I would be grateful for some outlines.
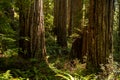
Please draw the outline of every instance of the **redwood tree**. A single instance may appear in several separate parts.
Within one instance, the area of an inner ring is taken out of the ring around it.
[[[68,15],[69,20],[68,18],[69,22],[68,20],[68,35],[70,36],[72,33],[74,28],[79,28],[80,30],[82,21],[81,18],[82,20],[82,12],[83,4],[83,0],[68,0],[68,10],[69,8],[68,13],[69,17]]]
[[[89,18],[89,28],[88,33],[89,31],[88,46],[88,56],[87,67],[88,69],[93,71],[98,70],[100,70],[100,65],[106,66],[106,64],[112,64],[112,56],[113,58],[112,54],[113,50],[112,52],[112,38],[113,22],[113,16],[114,8],[113,10],[114,0],[90,0]],[[109,68],[111,67],[113,66],[109,66]]]
[[[67,15],[67,0],[54,0],[54,23],[56,30],[57,37],[57,41],[58,45],[62,47],[62,48],[66,48],[67,47],[67,43],[66,30],[67,17],[66,13]]]
[[[19,55],[23,57],[27,57],[29,58],[34,57],[38,59],[42,59],[45,58],[46,54],[45,42],[45,38],[44,23],[43,7],[43,0],[33,0],[33,2],[30,1],[32,0],[23,1],[25,0],[20,0],[19,2],[18,0],[19,6],[19,13],[20,11],[19,15],[20,15],[19,19],[20,23],[19,21],[20,25],[19,24],[20,29],[20,36],[19,45],[20,49],[19,51]]]

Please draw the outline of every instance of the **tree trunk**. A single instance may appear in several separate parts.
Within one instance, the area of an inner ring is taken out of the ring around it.
[[[105,64],[112,64],[112,58],[113,60],[112,51],[113,53],[112,48],[113,48],[112,43],[112,38],[113,22],[113,9],[114,11],[113,7],[114,1],[112,0],[90,0],[90,8],[89,13],[90,11],[89,16],[90,14],[89,19],[89,28],[88,33],[89,31],[88,46],[88,56],[87,67],[88,69],[93,71],[94,73],[96,69],[97,70],[101,70],[101,66],[99,65],[108,66]],[[113,66],[109,66],[110,69]]]
[[[70,36],[71,35],[73,30],[72,25],[72,0],[68,0],[68,15],[67,13],[68,19],[68,36]]]
[[[21,0],[20,0],[17,2],[19,9],[19,29],[20,27],[19,36],[20,36],[19,43],[19,49],[20,47],[19,51],[19,55],[22,57],[24,57],[26,55],[24,54],[27,48],[27,46],[25,46],[26,42],[25,41],[25,35],[26,37],[25,32],[26,31],[28,30],[25,30],[25,20],[26,16],[25,18],[26,12],[24,9],[25,5],[24,7],[24,2]]]
[[[70,36],[74,30],[72,29],[76,28],[79,28],[80,30],[82,21],[81,18],[82,20],[82,13],[83,1],[81,0],[68,0],[69,12],[70,18],[69,16],[68,30],[68,36]]]
[[[67,43],[66,30],[67,17],[66,13],[67,15],[67,0],[54,0],[54,24],[56,28],[57,32],[57,41],[58,45],[62,47],[62,48],[66,48],[67,47]]]
[[[21,55],[23,55],[24,53],[25,57],[29,57],[29,58],[31,57],[39,59],[45,59],[46,53],[45,42],[45,38],[44,23],[43,7],[43,1],[41,0],[34,0],[34,1],[31,5],[31,1],[28,9],[27,7],[25,8],[24,6],[20,6],[23,8],[20,10],[20,29],[21,27],[20,33],[20,37],[24,37],[21,39],[20,38],[20,43],[19,45],[21,49],[20,54]],[[26,13],[23,13],[24,12]]]

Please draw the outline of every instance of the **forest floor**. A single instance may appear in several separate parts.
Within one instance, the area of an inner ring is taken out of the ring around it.
[[[0,55],[0,73],[4,73],[8,70],[10,70],[10,75],[11,73],[12,77],[17,77],[17,78],[19,77],[26,78],[22,80],[27,80],[28,77],[29,79],[30,80],[53,80],[54,77],[54,80],[58,80],[55,76],[55,72],[49,68],[48,64],[47,64],[44,62],[40,62],[34,59],[27,59],[29,60],[23,59],[17,56],[7,57],[6,57],[2,55]]]
[[[81,72],[85,69],[85,65],[87,64],[79,64],[79,60],[74,60],[75,64],[71,64],[71,63],[68,58],[67,55],[61,56],[57,56],[53,55],[48,58],[48,62],[50,63],[46,64],[43,60],[43,62],[38,61],[35,59],[25,59],[21,58],[16,55],[12,56],[8,56],[1,54],[0,55],[0,74],[4,73],[9,70],[10,70],[10,75],[12,75],[12,77],[16,78],[20,77],[25,78],[22,80],[27,80],[28,77],[29,79],[30,80],[61,80],[63,77],[63,80],[64,80],[65,76],[66,78],[69,77],[76,74],[73,74],[77,72],[79,75],[79,72],[82,76],[84,74],[81,74],[85,72]]]
[[[92,74],[87,71],[86,68],[86,63],[81,64],[78,59],[75,59],[74,61],[74,65],[72,62],[72,65],[70,60],[69,60],[67,55],[61,56],[50,55],[50,57],[48,59],[48,63],[47,65],[44,61],[42,62],[38,61],[35,59],[24,59],[17,56],[16,55],[9,57],[2,54],[0,54],[0,80],[1,78],[1,74],[6,72],[6,71],[10,70],[10,73],[12,77],[17,78],[21,77],[25,79],[15,79],[18,80],[76,80],[74,79],[78,80],[82,79],[83,80],[99,80],[97,79],[96,78],[96,74]],[[116,77],[119,78],[119,79],[116,79],[117,80],[119,80],[120,79],[120,75]],[[7,80],[11,80],[9,79],[4,79]],[[107,74],[103,75],[104,76]],[[114,79],[111,80],[116,80]],[[110,76],[112,76],[111,74]],[[4,80],[3,78],[2,80]],[[106,80],[108,80],[107,78]]]

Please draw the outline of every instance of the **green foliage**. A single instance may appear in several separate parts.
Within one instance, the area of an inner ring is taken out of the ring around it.
[[[4,54],[7,58],[8,57],[14,56],[19,54],[17,54],[18,50],[19,49],[13,48],[15,49],[8,49],[8,50],[4,52]]]
[[[44,80],[109,80],[120,79],[120,69],[115,67],[118,66],[119,68],[119,63],[115,64],[113,72],[112,72],[108,74],[105,68],[108,65],[100,67],[103,69],[103,72],[99,74],[90,74],[85,68],[85,64],[83,64],[79,63],[79,60],[74,60],[75,64],[75,66],[72,65],[68,59],[67,61],[68,55],[67,56],[67,57],[60,52],[62,52],[62,48],[59,47],[56,43],[56,39],[54,35],[51,33],[53,33],[52,29],[54,28],[53,21],[53,9],[54,6],[53,1],[55,0],[43,0],[44,2],[44,18],[46,33],[46,44],[48,56],[50,56],[49,62],[53,62],[48,64],[50,65],[48,67],[45,62],[41,62],[35,59],[33,59],[27,60],[16,57],[14,59],[13,57],[17,55],[18,46],[18,42],[17,41],[19,40],[18,31],[19,33],[18,26],[19,22],[18,21],[19,16],[18,11],[19,10],[18,7],[20,7],[21,3],[23,2],[24,4],[22,5],[25,10],[28,10],[30,5],[33,3],[33,0],[21,0],[23,1],[19,0],[0,0],[0,52],[1,54],[1,49],[4,54],[5,55],[1,58],[0,59],[0,67],[1,71],[0,76],[0,80]],[[114,45],[115,53],[114,55],[116,60],[119,61],[120,61],[120,51],[117,50],[120,46],[117,45],[119,41],[118,32],[118,13],[116,10],[115,14],[116,14],[115,18],[114,29]],[[82,30],[75,28],[74,33],[74,34],[69,37],[75,38],[81,36]],[[14,10],[15,15],[14,16],[14,21],[8,14],[10,13],[5,10],[11,7],[12,7],[15,11]],[[21,37],[27,41],[30,38],[25,37]],[[88,5],[88,0],[84,0],[85,4]],[[81,15],[77,15],[76,18],[77,18],[83,17]],[[71,45],[72,41],[72,39],[69,40],[70,44],[68,45]],[[110,69],[111,68],[110,65],[106,68]],[[12,23],[15,25],[14,27],[10,24]],[[5,71],[7,72],[3,73],[1,73]],[[80,14],[81,14],[81,12],[77,13]]]
[[[76,72],[72,74],[68,72],[60,70],[59,70],[52,65],[50,65],[50,67],[54,72],[55,70],[56,75],[55,76],[61,77],[61,80],[65,80],[63,79],[68,80],[96,80],[96,76],[93,74],[85,76],[82,75],[77,73]]]
[[[76,73],[76,72],[73,74],[71,74],[65,71],[59,70],[54,67],[51,67],[53,70],[54,71],[56,72],[56,76],[58,76],[62,78],[61,80],[117,80],[115,79],[119,80],[120,78],[120,74],[118,75],[116,75],[112,73],[106,76],[102,74],[96,75],[97,74],[93,74],[85,75],[86,76]]]
[[[114,21],[113,34],[113,39],[114,51],[113,49],[114,53],[114,60],[119,61],[120,61],[120,50],[119,52],[120,48],[120,34],[119,36],[120,32],[120,30],[119,32],[120,28],[119,25],[120,27],[119,22],[119,17],[120,19],[119,13],[120,15],[119,8],[119,2],[117,0],[115,3],[115,8],[114,17]]]
[[[1,73],[0,76],[0,80],[28,80],[30,79],[20,78],[22,77],[16,78],[14,78],[10,72],[10,70],[8,70],[4,73]]]
[[[43,0],[44,2],[44,17],[45,15],[44,19],[45,25],[44,23],[46,30],[47,31],[51,31],[53,27],[53,17],[54,19],[53,14],[53,0]]]
[[[60,80],[114,80],[118,79],[118,80],[120,79],[120,75],[119,77],[120,73],[119,64],[116,62],[115,61],[113,65],[112,63],[112,67],[111,64],[107,64],[103,66],[102,64],[101,66],[102,72],[98,73],[99,74],[93,73],[95,74],[91,74],[91,72],[87,71],[86,67],[86,63],[84,64],[79,63],[79,60],[78,59],[72,60],[74,61],[74,65],[69,62],[71,61],[67,60],[65,59],[67,58],[56,58],[55,62],[50,64],[49,65],[51,69],[55,72],[57,77],[60,77]],[[112,69],[114,70],[111,70]],[[110,70],[112,71],[109,71]]]
[[[0,34],[0,40],[1,38],[0,43],[0,49],[5,55],[10,56],[16,54],[17,50],[16,43],[15,45],[16,39],[15,40],[14,35],[10,34],[11,35],[7,34],[9,35],[5,34]]]
[[[10,78],[15,78],[15,79],[18,78],[22,78],[20,77],[24,78],[19,80],[30,80],[28,79],[33,80],[59,80],[55,78],[57,77],[54,76],[55,74],[48,66],[44,61],[39,61],[36,59],[30,59],[30,60],[28,59],[26,60],[16,56],[12,56],[12,57],[9,58],[9,57],[0,58],[0,64],[1,62],[0,69],[1,69],[0,73],[3,74],[2,72],[7,71],[5,70],[10,70],[10,72],[9,72],[11,77],[9,78],[11,79],[6,79],[9,80],[15,80],[13,79]]]
[[[4,80],[9,79],[12,77],[10,73],[10,70],[9,70],[4,73],[0,75],[1,77],[1,79],[6,79]]]
[[[13,21],[9,18],[12,16],[8,15],[11,13],[9,13],[11,8],[13,5],[12,1],[10,0],[5,1],[7,0],[1,0],[0,3],[0,24],[1,28],[0,26],[0,32],[3,32],[4,32],[4,29],[6,33],[7,31],[8,33],[11,29],[10,23]],[[3,31],[2,31],[2,30],[3,30]]]
[[[2,53],[6,53],[4,54],[8,53],[12,51],[13,48],[14,50],[13,51],[17,48],[16,45],[18,32],[17,31],[18,25],[18,21],[17,20],[19,19],[14,18],[13,20],[14,15],[12,14],[16,11],[14,9],[15,7],[15,0],[14,2],[10,0],[5,1],[7,0],[1,0],[0,3],[0,51],[1,49]]]

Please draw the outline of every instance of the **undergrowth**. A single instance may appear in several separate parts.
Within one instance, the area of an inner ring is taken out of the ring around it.
[[[74,62],[76,64],[71,64],[71,63],[66,55],[66,57],[57,57],[52,60],[54,61],[49,61],[49,64],[47,64],[44,62],[39,62],[39,61],[35,59],[31,59],[27,60],[20,58],[16,56],[14,56],[10,57],[0,58],[0,64],[1,62],[0,69],[0,80],[120,80],[120,73],[119,64],[116,62],[114,62],[114,71],[108,74],[106,71],[104,66],[101,66],[103,72],[102,72],[98,74],[94,73],[92,74],[87,71],[86,67],[86,63],[82,64],[83,63],[80,63],[78,59],[75,59]],[[48,56],[52,57],[51,55]]]

